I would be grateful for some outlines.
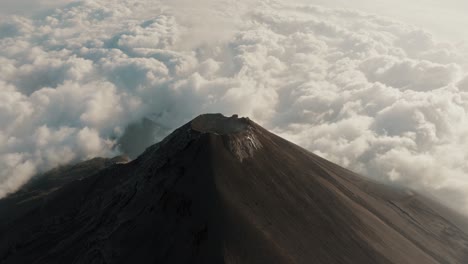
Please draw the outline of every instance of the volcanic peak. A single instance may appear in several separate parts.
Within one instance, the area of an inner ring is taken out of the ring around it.
[[[313,154],[273,134],[247,118],[225,117],[219,114],[210,114],[201,116],[177,129],[162,141],[149,148],[135,160],[126,164],[105,165],[107,160],[99,160],[55,172],[45,181],[16,195],[0,200],[0,264],[41,263],[108,263],[113,264],[136,263],[172,263],[176,264],[221,263],[282,263],[352,264],[357,263],[391,264],[410,263],[439,264],[468,264],[468,236],[448,220],[449,211],[416,194],[409,195],[406,191],[372,182]]]
[[[238,133],[246,130],[249,126],[249,118],[239,118],[236,114],[230,117],[226,117],[221,114],[204,114],[200,115],[191,121],[191,128],[196,131],[204,133],[213,133],[221,135],[232,134]]]
[[[255,152],[263,146],[259,139],[259,131],[255,124],[247,118],[239,118],[236,114],[230,117],[226,117],[221,114],[205,114],[197,117],[190,123],[192,130],[202,133],[210,133],[216,135],[222,136],[226,145],[231,152],[241,162],[245,159],[253,156]]]

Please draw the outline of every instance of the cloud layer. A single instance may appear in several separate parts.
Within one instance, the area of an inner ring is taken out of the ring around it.
[[[0,22],[0,190],[1,197],[15,190],[36,173],[66,163],[98,156],[110,156],[119,153],[117,144],[128,126],[148,117],[167,131],[203,112],[236,113],[250,117],[279,134],[337,163],[374,178],[408,186],[433,195],[462,212],[468,212],[468,80],[465,57],[452,43],[437,43],[430,34],[420,29],[376,16],[344,9],[329,9],[308,5],[263,1],[248,5],[234,1],[203,1],[195,8],[182,1],[118,0],[100,0],[76,2],[35,19],[9,17]]]

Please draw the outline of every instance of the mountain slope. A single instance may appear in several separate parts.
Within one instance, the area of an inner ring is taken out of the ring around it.
[[[89,177],[73,181],[46,195],[41,204],[14,220],[0,224],[0,263],[328,263],[468,263],[468,236],[438,213],[438,209],[425,199],[411,192],[374,183],[323,159],[267,131],[246,118],[226,118],[221,115],[202,115],[175,131],[163,141],[149,148],[133,162],[111,166]]]

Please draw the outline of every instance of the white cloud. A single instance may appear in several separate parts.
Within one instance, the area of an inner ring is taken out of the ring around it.
[[[412,90],[421,91],[437,89],[448,85],[459,79],[460,67],[456,64],[439,64],[424,60],[411,60],[407,59],[403,60],[395,57],[377,57],[377,56],[364,61],[361,66],[361,69],[370,82],[379,82],[397,88],[405,90],[407,89]]]
[[[35,173],[68,162],[99,156],[109,156],[117,153],[116,144],[128,125],[137,123],[144,117],[149,117],[165,130],[175,128],[202,112],[219,112],[246,115],[287,138],[329,159],[359,172],[381,180],[409,186],[431,194],[463,212],[468,212],[468,152],[468,80],[465,61],[455,44],[438,42],[428,33],[418,28],[360,12],[270,1],[261,1],[248,4],[226,0],[221,2],[203,1],[193,8],[184,1],[112,0],[78,2],[34,19],[15,17],[0,22],[0,193],[1,197],[16,189]]]

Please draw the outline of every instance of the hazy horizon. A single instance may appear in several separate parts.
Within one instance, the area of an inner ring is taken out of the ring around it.
[[[348,8],[383,16],[420,27],[429,31],[442,40],[448,40],[456,42],[467,41],[468,35],[464,29],[464,26],[468,25],[468,17],[464,14],[468,7],[468,2],[461,0],[448,0],[443,2],[436,0],[421,0],[407,1],[399,0],[395,1],[373,0],[359,0],[355,1],[339,0],[296,0],[296,2],[318,5],[334,8]],[[6,0],[0,0],[0,15],[24,15],[29,16],[41,11],[60,7],[73,2],[77,2],[77,0],[18,0],[14,1]],[[437,13],[437,19],[433,18],[435,13]]]

